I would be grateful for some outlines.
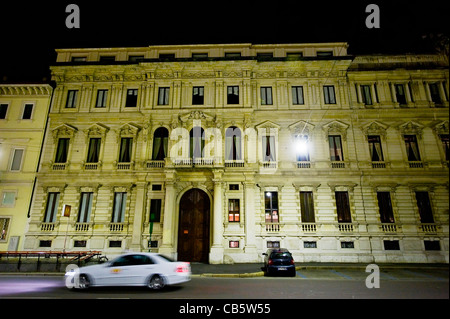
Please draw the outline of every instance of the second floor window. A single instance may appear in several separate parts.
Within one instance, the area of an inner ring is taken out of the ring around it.
[[[22,119],[31,119],[33,110],[33,104],[25,104],[23,112]]]
[[[404,135],[404,139],[406,148],[406,150],[408,161],[421,161],[421,159],[418,146],[417,139],[415,135]]]
[[[379,210],[380,218],[381,223],[394,223],[394,218],[391,200],[390,192],[377,192],[377,197]]]
[[[22,149],[16,148],[18,149],[13,149],[12,152],[13,152],[12,157],[10,168],[11,171],[20,171],[22,167],[22,163],[24,151],[24,149]]]
[[[397,102],[401,105],[407,105],[406,96],[405,86],[402,84],[396,84],[394,85],[395,89],[395,94]]]
[[[373,103],[371,91],[371,86],[369,85],[361,85],[361,93],[364,105],[372,105]]]
[[[444,151],[445,156],[445,160],[448,161],[450,160],[450,143],[449,134],[440,134],[439,136],[441,140],[443,149]]]
[[[344,161],[343,150],[342,148],[341,137],[340,135],[331,135],[330,134],[329,139],[330,161]]]
[[[381,144],[380,136],[368,136],[369,148],[371,159],[372,162],[383,161],[384,161],[382,149]]]
[[[129,163],[131,162],[132,154],[132,148],[133,138],[132,138],[124,137],[126,138],[121,138],[120,150],[119,155],[119,162],[122,163]]]
[[[201,158],[204,156],[205,138],[205,134],[204,129],[199,126],[196,126],[191,129],[190,134],[190,157],[195,159],[196,158]]]
[[[304,191],[300,192],[300,196],[301,216],[302,222],[307,223],[314,223],[315,221],[314,208],[313,196],[313,192],[308,191],[302,192]]]
[[[433,102],[438,105],[440,105],[442,102],[441,97],[439,91],[439,83],[429,83],[429,88],[432,102]]]
[[[262,136],[262,147],[263,161],[266,162],[272,161],[276,161],[275,141],[275,136]]]
[[[240,200],[238,199],[229,199],[228,202],[228,221],[231,222],[239,222],[240,220]]]
[[[149,221],[152,222],[160,222],[161,218],[161,214],[162,200],[160,199],[151,199],[150,206],[150,216]]]
[[[416,191],[415,194],[421,223],[434,223],[434,220],[432,212],[431,204],[429,196],[429,193],[425,191]]]

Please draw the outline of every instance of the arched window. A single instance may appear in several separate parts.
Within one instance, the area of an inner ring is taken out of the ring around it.
[[[204,129],[199,126],[195,126],[191,129],[190,134],[190,157],[194,159],[197,158],[203,158],[204,156],[205,138],[205,134]]]
[[[226,160],[241,160],[242,156],[241,155],[241,130],[234,126],[232,126],[226,129],[225,146],[225,156]]]
[[[168,138],[169,134],[167,129],[164,127],[159,127],[159,128],[155,130],[154,134],[153,143],[153,147],[152,160],[164,160],[167,155],[168,149]]]

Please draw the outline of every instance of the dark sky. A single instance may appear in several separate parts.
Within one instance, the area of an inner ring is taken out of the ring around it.
[[[350,42],[349,54],[395,53],[428,52],[432,50],[430,38],[423,35],[445,33],[448,37],[448,2],[443,0],[416,1],[412,0],[339,0],[256,1],[240,0],[218,1],[212,0],[206,1],[150,0],[144,1],[128,0],[119,2],[99,0],[83,1],[74,0],[70,1],[14,1],[8,4],[4,1],[0,6],[0,81],[41,81],[43,77],[49,78],[48,66],[56,59],[54,48],[92,47],[115,47],[146,46],[154,44],[239,43],[297,43],[339,41]],[[64,12],[69,3],[76,3],[80,9],[80,29],[68,29],[64,23],[69,13]],[[369,13],[364,12],[369,3],[376,3],[380,9],[380,29],[368,29],[364,23]]]

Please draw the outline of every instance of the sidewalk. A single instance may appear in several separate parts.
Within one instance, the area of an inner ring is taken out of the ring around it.
[[[265,276],[261,268],[264,264],[260,263],[227,264],[212,265],[214,264],[191,263],[191,268],[192,274],[205,277],[250,277]],[[362,269],[364,272],[368,264],[354,263],[328,263],[311,262],[307,263],[296,263],[296,270],[307,269]],[[380,270],[393,269],[438,269],[449,270],[449,265],[447,264],[410,263],[378,263]]]

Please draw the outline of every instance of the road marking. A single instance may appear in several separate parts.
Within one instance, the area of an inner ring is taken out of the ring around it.
[[[352,280],[353,278],[349,276],[346,275],[334,270],[330,270],[330,272],[335,273],[337,275],[349,280]]]
[[[296,274],[300,277],[304,279],[307,279],[307,277],[298,271],[296,271]]]

